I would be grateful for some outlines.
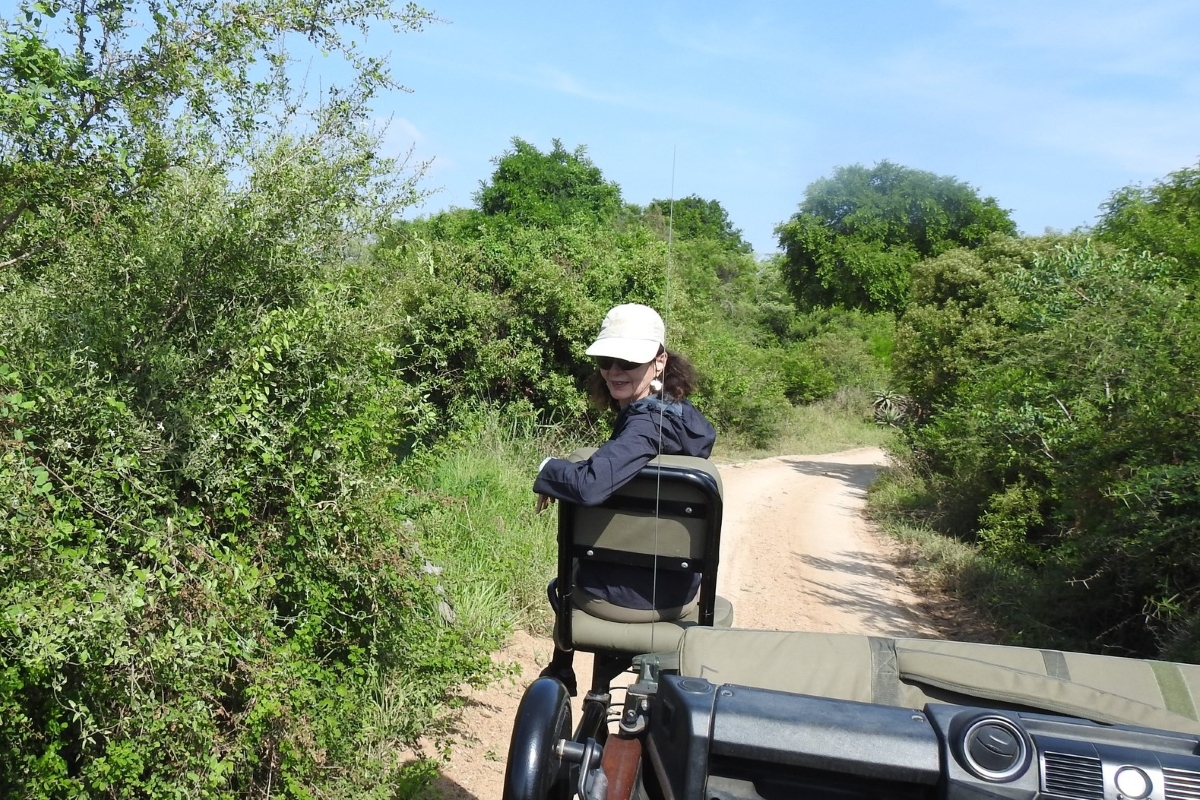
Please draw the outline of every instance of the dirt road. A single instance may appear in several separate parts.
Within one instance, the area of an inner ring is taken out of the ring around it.
[[[938,627],[918,611],[918,601],[906,585],[892,548],[878,538],[861,516],[866,490],[886,462],[884,453],[875,447],[817,456],[788,456],[720,466],[726,501],[718,592],[733,602],[737,627],[920,636],[938,636]],[[436,788],[444,799],[487,800],[501,797],[506,753],[513,720],[523,690],[549,658],[552,642],[519,633],[498,657],[521,665],[522,677],[472,694],[460,724],[461,736]],[[576,663],[580,687],[590,684],[586,657]],[[573,718],[578,719],[578,703]]]

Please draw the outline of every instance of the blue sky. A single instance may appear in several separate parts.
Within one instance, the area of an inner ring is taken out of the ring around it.
[[[641,204],[671,195],[674,159],[674,195],[717,199],[761,255],[777,250],[773,228],[794,214],[808,184],[843,165],[887,160],[963,180],[1011,211],[1021,231],[1031,234],[1092,224],[1109,193],[1131,183],[1148,183],[1200,161],[1200,2],[1172,0],[1129,2],[1058,0],[867,2],[614,2],[598,3],[432,0],[427,6],[445,21],[417,34],[371,38],[368,49],[389,51],[394,77],[414,92],[387,96],[376,108],[390,120],[388,144],[432,161],[423,188],[440,190],[411,216],[473,205],[472,196],[516,135],[546,151],[556,137],[570,150],[580,144],[627,201]]]

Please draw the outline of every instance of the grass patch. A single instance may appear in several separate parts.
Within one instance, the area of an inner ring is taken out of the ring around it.
[[[554,574],[556,551],[556,513],[535,514],[532,484],[538,464],[547,455],[564,455],[582,443],[597,444],[605,438],[603,432],[539,425],[532,412],[511,406],[502,410],[486,409],[476,412],[455,436],[413,469],[417,492],[409,515],[422,550],[421,555],[436,571],[455,618],[455,625],[483,646],[496,642],[516,627],[546,634],[552,622],[544,587]],[[719,436],[715,459],[730,461],[784,454],[833,452],[863,446],[888,446],[895,432],[870,422],[870,397],[865,391],[847,390],[828,400],[790,409],[785,435],[769,448],[752,448],[731,434]]]
[[[927,594],[948,596],[966,608],[968,615],[980,619],[999,644],[1026,644],[1022,635],[1022,592],[1015,591],[1014,576],[1003,571],[974,544],[936,531],[936,503],[925,482],[902,460],[885,470],[868,491],[868,512],[884,534],[898,542],[917,556],[912,565],[917,590]]]
[[[865,389],[847,388],[839,391],[833,397],[789,409],[779,437],[767,447],[756,447],[735,435],[719,435],[713,456],[715,460],[727,462],[783,455],[829,453],[866,446],[890,447],[898,440],[895,429],[875,424],[872,419],[871,397]]]
[[[925,481],[900,458],[899,463],[885,470],[868,492],[868,511],[881,530],[919,556],[914,566],[920,589],[951,596],[972,614],[985,622],[999,644],[1093,652],[1096,644],[1071,635],[1065,626],[1056,626],[1052,620],[1068,618],[1072,612],[1063,610],[1075,608],[1086,614],[1086,589],[1060,580],[1050,568],[1038,570],[1001,561],[987,554],[977,544],[940,532],[936,500]]]
[[[554,571],[556,547],[555,514],[534,514],[533,480],[546,446],[530,416],[511,409],[503,411],[482,411],[467,428],[438,451],[418,477],[424,509],[414,520],[425,558],[440,569],[447,597],[461,628],[482,639],[502,637],[515,627],[546,631],[550,618],[544,587]]]

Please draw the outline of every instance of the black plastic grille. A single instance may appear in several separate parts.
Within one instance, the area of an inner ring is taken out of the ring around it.
[[[1044,770],[1044,791],[1049,794],[1081,800],[1102,800],[1104,793],[1102,766],[1099,758],[1050,752],[1045,752],[1043,756]]]
[[[1200,773],[1188,770],[1169,768],[1163,768],[1165,794],[1166,800],[1200,800]]]

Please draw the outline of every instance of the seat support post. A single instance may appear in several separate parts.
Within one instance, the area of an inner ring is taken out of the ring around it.
[[[576,509],[573,503],[561,502],[559,506],[557,535],[558,541],[558,570],[557,589],[559,601],[556,607],[555,643],[559,649],[569,652],[573,651],[572,618],[573,604],[571,594],[573,590],[573,556],[571,552],[572,534]]]

